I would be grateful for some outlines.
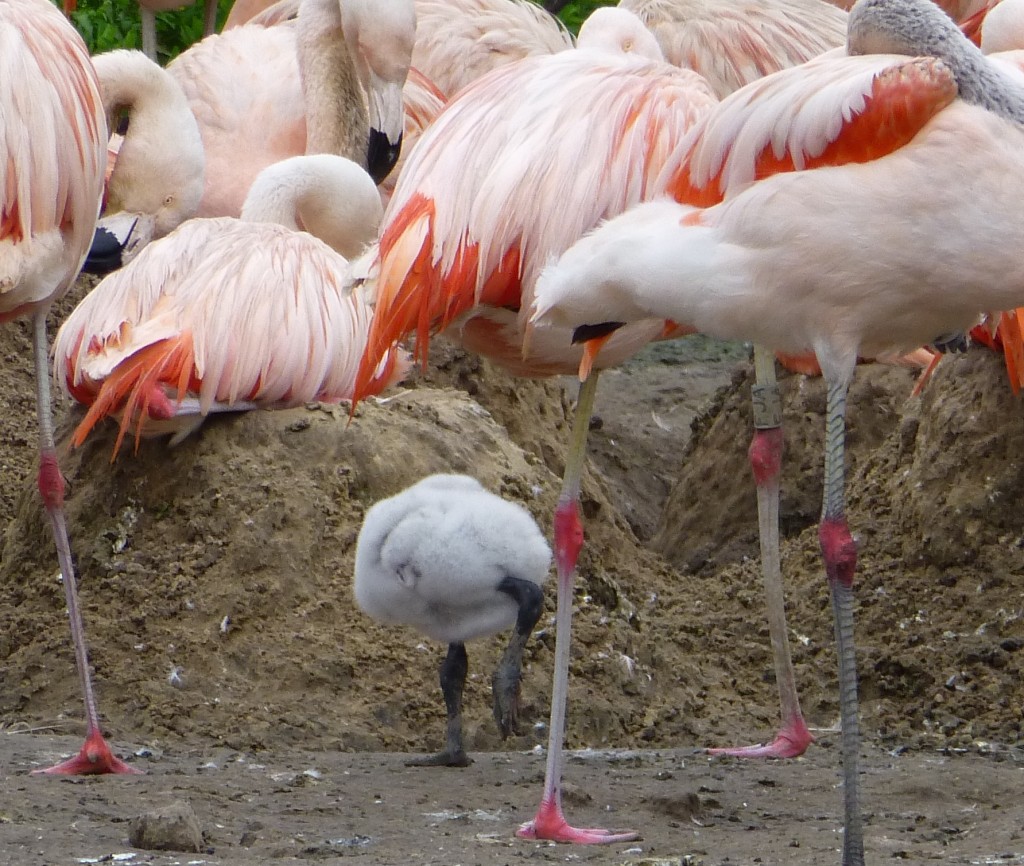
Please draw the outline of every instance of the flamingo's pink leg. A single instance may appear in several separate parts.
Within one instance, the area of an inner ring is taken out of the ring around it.
[[[136,774],[141,771],[125,763],[113,755],[101,732],[88,663],[88,659],[75,576],[63,507],[65,483],[58,466],[54,442],[49,385],[48,352],[46,332],[46,310],[33,315],[33,342],[36,373],[40,453],[39,488],[54,536],[65,594],[76,660],[84,698],[87,730],[85,743],[77,756],[51,767],[32,771],[36,773],[78,775],[113,773]]]
[[[760,546],[767,615],[781,712],[781,725],[776,737],[769,743],[743,747],[708,749],[711,754],[750,758],[791,758],[801,756],[813,740],[801,712],[788,640],[779,546],[779,505],[781,464],[783,452],[782,406],[775,374],[774,355],[764,347],[755,346],[754,353],[756,382],[752,390],[755,432],[748,452],[757,490]]]
[[[516,834],[521,838],[584,844],[601,844],[636,840],[640,835],[634,831],[614,832],[598,828],[573,828],[564,818],[561,801],[562,760],[566,707],[568,692],[569,651],[571,635],[572,590],[577,559],[584,540],[582,524],[579,514],[580,484],[588,429],[592,412],[598,376],[595,370],[581,385],[573,425],[572,439],[567,456],[562,488],[554,519],[554,542],[557,578],[556,640],[549,738],[544,789],[540,806],[535,817],[520,827]]]

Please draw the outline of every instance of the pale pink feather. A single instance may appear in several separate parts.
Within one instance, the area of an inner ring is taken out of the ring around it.
[[[493,69],[526,57],[556,53],[573,47],[573,37],[560,21],[531,0],[416,0],[417,36],[413,56],[413,66],[421,70],[449,99],[467,84]]]
[[[668,61],[682,67],[695,70],[705,77],[720,98],[765,75],[806,61],[845,43],[847,13],[823,0],[620,0],[619,6],[635,13],[654,33]]]
[[[294,26],[267,27],[245,26],[206,38],[175,59],[167,68],[184,90],[201,131],[206,158],[206,187],[197,212],[199,216],[238,215],[251,183],[260,170],[276,161],[305,152],[306,136],[305,106],[296,56]]]
[[[489,355],[485,340],[474,339],[482,329],[498,336],[491,355],[509,357],[511,345],[520,352],[516,372],[535,375],[576,371],[581,352],[567,337],[526,346],[525,314],[515,318],[515,336],[507,313],[479,303],[484,286],[504,267],[509,256],[518,257],[514,297],[504,297],[498,306],[528,309],[534,281],[545,264],[601,221],[663,191],[656,185],[660,170],[675,153],[691,124],[716,102],[705,82],[693,72],[637,57],[580,49],[521,61],[495,70],[464,88],[425,132],[399,178],[382,227],[375,316],[369,351],[359,378],[377,366],[381,352],[426,318],[434,331],[445,323],[433,313],[438,302],[426,284],[436,277],[448,298],[441,305],[467,312],[454,322],[453,336],[463,331],[477,350]],[[620,360],[663,332],[659,322],[627,331],[615,341],[630,341],[630,347],[601,357]],[[409,271],[423,254],[429,263],[431,276]],[[491,318],[491,324],[471,325],[475,317]],[[464,272],[467,260],[476,263],[472,272]]]
[[[248,402],[264,408],[284,408],[315,400],[336,401],[351,397],[356,369],[364,347],[371,311],[360,294],[347,287],[348,262],[317,238],[275,224],[247,222],[229,218],[189,220],[165,238],[151,243],[138,258],[110,276],[82,301],[63,324],[54,343],[55,371],[64,388],[84,402],[92,402],[114,370],[150,345],[190,339],[194,359],[185,394],[177,394],[172,377],[161,384],[172,403],[184,395],[198,398],[201,414],[215,406]],[[396,356],[393,376],[380,387],[401,376],[408,364]],[[145,435],[147,418],[140,425]]]
[[[51,2],[44,0],[8,0],[0,6],[0,80],[9,84],[0,89],[0,256],[0,315],[4,318],[31,312],[64,293],[74,281],[92,239],[101,196],[105,165],[107,129],[95,73],[81,37]]]

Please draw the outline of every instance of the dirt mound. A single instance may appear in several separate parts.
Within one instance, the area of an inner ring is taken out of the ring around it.
[[[371,504],[434,471],[469,472],[495,491],[525,504],[547,529],[559,487],[572,404],[564,383],[520,381],[438,340],[428,374],[380,402],[363,405],[350,425],[346,409],[321,406],[216,419],[176,449],[151,441],[109,463],[114,431],[105,429],[64,460],[72,541],[82,578],[84,612],[104,719],[115,737],[222,742],[237,748],[312,747],[424,751],[439,746],[444,719],[435,674],[442,649],[403,629],[378,627],[355,608],[350,591],[352,556],[363,513]],[[750,741],[773,731],[777,710],[757,560],[755,504],[746,451],[750,436],[748,367],[732,349],[710,362],[701,343],[685,340],[659,347],[619,372],[608,372],[583,500],[588,537],[577,582],[568,741],[571,746],[670,746]],[[1021,579],[1024,567],[1019,516],[1024,425],[995,355],[979,350],[942,364],[923,398],[907,399],[913,376],[905,370],[870,367],[859,370],[850,410],[850,523],[861,544],[858,624],[865,733],[906,744],[1021,740]],[[7,527],[0,583],[0,725],[18,722],[80,730],[80,702],[53,550],[34,489],[35,424],[26,328],[16,322],[0,332],[7,367],[2,388],[6,483],[0,501]],[[838,715],[830,613],[817,545],[824,393],[821,381],[793,375],[783,380],[787,443],[783,487],[784,568],[798,684],[810,724],[828,727]],[[527,654],[522,735],[507,746],[518,749],[545,741],[553,644],[554,580],[550,582],[547,615]],[[468,747],[501,748],[490,714],[489,675],[504,639],[470,647],[471,680],[466,698]],[[60,405],[60,431],[66,437],[79,411]],[[698,415],[692,438],[681,418]]]
[[[1022,707],[1024,536],[1015,504],[1023,494],[1024,425],[1019,400],[1010,393],[999,356],[979,348],[963,358],[946,359],[921,398],[909,398],[908,372],[874,366],[860,368],[851,395],[849,419],[848,519],[859,546],[857,577],[857,636],[864,733],[898,744],[968,747],[985,740],[1008,745],[1021,740]],[[756,552],[756,504],[744,453],[750,434],[748,370],[700,420],[653,544],[672,561],[694,569],[702,598],[715,588],[750,611],[750,632],[739,649],[766,680],[771,678]],[[804,708],[813,725],[828,726],[838,717],[831,617],[816,531],[821,492],[824,384],[795,375],[784,380],[786,450],[783,485],[783,565],[792,648]],[[738,634],[728,607],[715,606],[710,628],[717,635]],[[715,639],[724,655],[737,652],[727,639]],[[739,679],[737,686],[753,695],[761,692]]]

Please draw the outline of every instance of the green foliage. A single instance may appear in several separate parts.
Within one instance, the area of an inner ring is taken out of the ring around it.
[[[99,53],[119,48],[141,48],[141,30],[139,9],[136,0],[79,0],[71,19],[83,37],[91,53]],[[157,36],[161,63],[166,63],[203,36],[204,0],[198,0],[183,9],[157,14]],[[559,16],[574,34],[578,32],[579,26],[594,9],[600,6],[614,5],[614,0],[572,0],[559,12]],[[232,0],[218,0],[218,31],[230,10]]]
[[[578,31],[580,26],[593,10],[602,6],[617,5],[609,0],[574,0],[564,7],[559,13],[559,17],[575,35]]]
[[[136,0],[78,0],[77,8],[70,18],[83,37],[91,53],[99,53],[119,48],[141,48],[141,29],[139,8]],[[179,10],[161,13],[156,16],[160,62],[165,63],[203,37],[204,0],[199,0]],[[222,25],[231,5],[231,0],[218,0],[218,28]]]

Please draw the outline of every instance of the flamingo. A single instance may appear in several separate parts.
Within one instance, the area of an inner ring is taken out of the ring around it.
[[[1024,71],[1024,30],[1024,4],[1019,0],[990,0],[990,5],[984,7],[975,15],[970,28],[964,28],[984,53],[997,62],[1005,62],[1018,71]],[[972,340],[1003,352],[1010,385],[1015,394],[1019,394],[1024,382],[1024,308],[1005,311],[972,329],[970,333]]]
[[[654,33],[667,60],[676,65],[696,70],[706,78],[719,98],[769,73],[804,62],[845,43],[848,13],[822,0],[620,0],[619,6],[635,13]]]
[[[694,69],[705,77],[719,98],[774,71],[794,66],[845,43],[848,13],[821,0],[622,0],[618,6],[633,11],[653,31],[667,59],[678,66]],[[778,537],[779,487],[783,446],[781,397],[778,388],[773,357],[764,347],[754,346],[755,382],[752,389],[755,429],[749,452],[757,493],[760,548],[766,607],[780,706],[780,726],[775,736],[767,743],[735,748],[711,748],[708,752],[747,758],[790,758],[802,755],[813,740],[801,711],[788,639]],[[782,357],[784,365],[797,372],[818,373],[806,358]]]
[[[385,205],[389,202],[398,178],[403,170],[408,157],[416,145],[423,132],[437,117],[448,100],[431,80],[414,67],[411,67],[403,91],[404,117],[403,146],[393,169],[378,185],[382,201]]]
[[[724,338],[750,340],[785,351],[814,351],[828,384],[823,508],[819,534],[835,616],[840,671],[845,815],[843,866],[864,863],[857,771],[859,739],[852,603],[856,548],[844,515],[844,402],[858,355],[919,346],[941,334],[971,327],[985,309],[1006,309],[1024,300],[1024,265],[1016,253],[1024,236],[1015,218],[1024,189],[1020,146],[1024,143],[1024,85],[978,51],[939,9],[925,0],[862,0],[851,10],[847,56],[824,57],[768,77],[733,94],[696,125],[687,144],[686,168],[672,185],[675,199],[645,203],[610,221],[566,252],[537,282],[531,323],[583,329],[582,336],[604,331],[600,323],[666,316]]]
[[[165,235],[186,219],[197,214],[205,183],[205,155],[199,127],[180,86],[170,74],[137,51],[116,50],[94,57],[110,127],[127,127],[124,135],[113,135],[108,150],[108,177],[104,209],[93,245],[86,260],[85,271],[103,276],[127,263],[150,241]],[[412,148],[425,127],[437,116],[445,100],[435,86],[415,69],[411,69],[402,94],[405,105],[404,151]],[[393,173],[380,184],[381,197],[386,201],[403,161],[400,154]]]
[[[523,649],[543,610],[543,586],[551,564],[551,551],[542,532],[526,509],[487,491],[477,480],[465,475],[439,474],[427,477],[394,496],[376,503],[366,514],[357,542],[353,592],[360,609],[380,622],[407,625],[449,646],[438,675],[447,711],[446,744],[439,754],[406,762],[414,766],[467,766],[472,762],[464,750],[461,719],[462,695],[468,668],[466,641],[515,626],[506,651],[492,678],[494,716],[504,737],[516,731]]]
[[[138,51],[116,50],[93,57],[109,128],[126,127],[124,135],[113,137],[109,153],[110,167],[106,186],[104,211],[85,268],[89,272],[103,274],[126,263],[149,241],[165,235],[196,213],[203,192],[205,173],[205,159],[199,127],[179,84],[167,71]]]
[[[270,163],[302,153],[336,153],[363,165],[378,183],[391,171],[400,152],[403,127],[402,88],[407,76],[415,32],[414,0],[304,0],[297,21],[271,27],[244,25],[204,39],[177,57],[167,68],[183,88],[201,131],[206,157],[206,187],[197,212],[199,216],[236,216],[255,175]]]
[[[1024,47],[1024,7],[1019,0],[989,0],[989,4],[979,13],[978,38],[982,51],[986,54],[990,54],[1016,51]]]
[[[71,313],[58,332],[54,347],[55,374],[67,393],[90,408],[72,436],[72,445],[80,445],[94,426],[106,415],[119,414],[121,421],[112,461],[130,424],[135,424],[136,436],[174,434],[173,444],[200,425],[209,412],[291,407],[315,400],[336,401],[349,397],[369,324],[370,310],[361,294],[344,288],[348,259],[374,238],[382,209],[376,187],[364,170],[345,158],[323,154],[291,158],[268,168],[257,178],[240,218],[195,218],[146,248],[129,265],[105,278]],[[370,388],[377,391],[399,378],[408,367],[401,352],[384,356]]]
[[[224,25],[223,30],[249,23],[257,24],[261,26],[274,26],[297,18],[301,0],[278,0],[269,4],[262,1],[250,4],[235,3]]]
[[[526,345],[524,328],[535,279],[548,259],[564,250],[599,221],[661,191],[656,179],[694,121],[716,102],[700,75],[665,64],[654,38],[636,17],[622,9],[602,8],[585,21],[575,50],[527,58],[489,72],[459,92],[424,133],[399,178],[385,215],[377,254],[368,271],[375,294],[375,313],[354,394],[357,401],[383,355],[400,338],[416,330],[416,350],[425,361],[430,334],[443,328],[468,348],[481,352],[519,375],[544,376],[577,370],[582,353],[569,344],[569,334],[540,334]],[[554,549],[558,572],[556,658],[544,791],[536,817],[519,828],[523,837],[590,843],[635,839],[636,833],[572,828],[564,818],[560,791],[566,703],[573,572],[582,537],[577,508],[583,444],[574,474],[567,474],[555,519]],[[593,361],[598,366],[618,363],[667,330],[664,320],[652,319],[618,331]],[[594,395],[592,390],[581,393],[577,413],[585,417]],[[586,423],[574,425],[574,442],[585,437]]]
[[[71,774],[139,772],[114,756],[101,731],[94,693],[63,506],[64,481],[57,462],[49,385],[46,316],[53,301],[67,292],[77,276],[94,231],[102,188],[107,130],[96,75],[80,35],[49,0],[9,0],[0,6],[0,63],[3,67],[0,107],[5,135],[0,140],[0,260],[3,276],[0,282],[0,319],[6,321],[22,316],[31,316],[37,393],[40,450],[39,487],[55,541],[85,705],[86,735],[82,750],[73,758],[37,772]]]
[[[530,0],[416,0],[417,36],[412,58],[412,65],[430,78],[446,97],[450,98],[467,84],[494,68],[530,56],[556,53],[573,47],[573,38],[561,21]]]

